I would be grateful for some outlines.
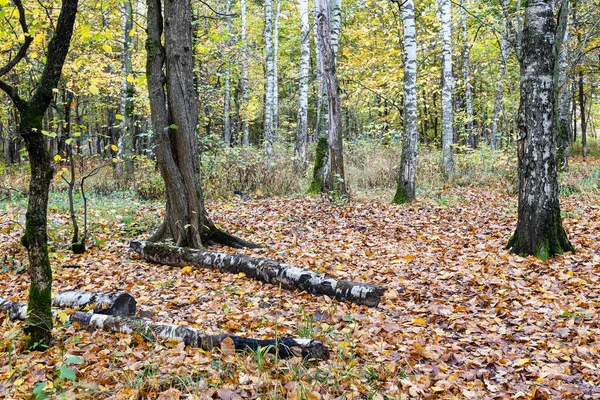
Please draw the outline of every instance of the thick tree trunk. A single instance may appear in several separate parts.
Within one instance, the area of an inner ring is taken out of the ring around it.
[[[520,106],[518,116],[519,131],[518,140],[518,164],[519,186],[518,219],[516,231],[509,241],[507,247],[514,253],[521,255],[534,255],[544,261],[553,255],[574,250],[566,235],[562,223],[558,193],[558,179],[556,149],[555,112],[553,78],[555,63],[554,39],[556,28],[553,16],[553,0],[527,0],[520,62],[521,66]]]
[[[330,15],[329,4],[327,0],[318,0],[319,10],[318,21],[319,41],[321,52],[321,61],[324,81],[327,92],[328,108],[328,133],[329,157],[329,175],[327,178],[327,185],[328,191],[333,192],[336,196],[347,197],[348,193],[345,180],[343,153],[341,106],[336,68],[336,56],[334,52],[333,44],[337,42],[337,37],[332,41],[332,27],[330,23]]]
[[[134,317],[118,317],[80,312],[74,312],[68,319],[72,322],[76,322],[81,325],[90,326],[109,331],[123,333],[137,332],[147,337],[178,340],[192,347],[197,347],[209,351],[219,347],[223,349],[227,345],[224,341],[231,341],[236,351],[250,350],[255,351],[260,348],[269,348],[268,353],[277,353],[279,357],[284,358],[299,356],[305,359],[327,360],[329,356],[329,349],[321,342],[317,340],[303,339],[283,338],[272,340],[258,340],[225,334],[219,335],[207,335],[201,331],[184,325],[180,326],[171,324],[156,322],[151,320]]]
[[[310,34],[308,0],[299,0],[300,26],[301,26],[300,39],[300,50],[299,94],[298,107],[298,123],[295,141],[294,154],[294,165],[296,170],[301,171],[306,167],[306,163],[308,136],[308,97],[309,79],[310,57]]]
[[[417,66],[417,49],[416,32],[414,12],[414,0],[406,0],[402,6],[402,11],[404,28],[404,125],[403,146],[400,164],[400,170],[396,193],[394,197],[393,202],[397,204],[401,204],[415,200],[415,178],[417,162],[418,131],[417,128],[417,90],[416,86]]]
[[[165,184],[167,198],[165,220],[150,240],[157,242],[171,237],[177,245],[198,248],[204,244],[213,242],[235,247],[257,247],[250,243],[219,230],[209,218],[205,209],[202,189],[200,183],[200,163],[196,138],[197,108],[197,98],[193,78],[194,61],[193,56],[191,14],[190,1],[174,2],[166,2],[164,28],[165,46],[162,45],[163,23],[160,0],[148,0],[147,73],[149,95],[157,161]],[[162,70],[165,64],[166,75]]]
[[[154,243],[134,240],[130,242],[130,248],[146,260],[162,264],[180,267],[191,265],[201,268],[209,268],[236,274],[243,272],[250,278],[269,283],[279,285],[288,289],[300,289],[314,294],[325,295],[339,300],[376,307],[386,288],[380,286],[335,279],[270,259],[249,257],[241,255],[213,252],[200,249],[193,249],[155,244]]]
[[[454,174],[454,157],[452,145],[453,145],[453,113],[452,98],[453,84],[452,61],[451,21],[451,0],[439,0],[441,9],[440,13],[442,48],[442,76],[443,80],[442,85],[442,141],[443,163],[444,173],[449,177]]]
[[[131,34],[133,27],[133,12],[131,0],[123,0],[121,4],[122,30],[121,71],[122,75],[121,79],[122,83],[120,107],[121,121],[121,127],[117,147],[118,147],[117,160],[115,167],[115,175],[120,178],[124,176],[129,177],[133,174],[134,164],[132,156],[134,148],[133,147],[134,142],[133,138],[134,132],[133,126],[134,118],[134,103],[133,99],[134,93],[134,88],[132,80],[132,39]]]

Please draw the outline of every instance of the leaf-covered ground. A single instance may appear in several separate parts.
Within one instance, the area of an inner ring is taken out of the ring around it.
[[[497,188],[469,187],[448,189],[435,199],[423,200],[408,206],[393,206],[386,199],[355,198],[351,204],[333,204],[323,197],[277,198],[210,202],[211,212],[221,227],[267,247],[242,253],[271,257],[341,278],[385,285],[388,290],[379,308],[370,308],[285,290],[242,277],[205,270],[185,270],[146,263],[128,251],[128,238],[145,237],[148,225],[157,224],[162,212],[160,206],[126,201],[101,212],[93,209],[111,201],[97,198],[92,206],[92,247],[85,255],[75,256],[64,250],[70,230],[64,207],[51,207],[51,236],[53,243],[54,290],[127,291],[136,297],[141,314],[166,322],[190,325],[210,333],[228,333],[257,338],[272,338],[283,335],[316,337],[332,349],[332,359],[323,363],[303,363],[299,360],[279,360],[250,353],[229,355],[182,347],[179,343],[85,329],[56,322],[57,345],[44,353],[23,351],[22,323],[3,317],[0,332],[0,397],[26,399],[37,385],[38,396],[54,398],[214,398],[231,399],[242,398],[509,399],[600,399],[600,317],[597,312],[600,293],[600,196],[589,191],[561,198],[565,227],[578,252],[553,258],[548,262],[515,256],[502,249],[516,224],[516,198]],[[0,258],[2,262],[0,297],[25,301],[29,280],[23,268],[26,258],[19,243],[23,206],[6,202],[0,210]]]

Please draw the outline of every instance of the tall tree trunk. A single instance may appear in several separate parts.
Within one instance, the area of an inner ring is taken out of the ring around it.
[[[321,60],[324,80],[327,91],[328,107],[328,119],[329,167],[329,175],[327,181],[327,186],[328,190],[334,192],[336,196],[344,197],[348,196],[345,180],[343,157],[343,151],[341,115],[341,108],[334,50],[331,32],[330,16],[328,0],[318,0],[319,8],[318,22],[319,39],[321,51]]]
[[[555,112],[553,78],[555,63],[554,39],[556,31],[553,9],[553,0],[527,0],[525,4],[525,16],[520,63],[520,105],[518,115],[519,132],[518,137],[518,164],[519,186],[518,217],[516,230],[506,246],[514,253],[521,255],[533,255],[545,261],[551,256],[574,250],[566,235],[562,223],[558,193],[558,179],[556,149]]]
[[[453,84],[452,61],[451,21],[451,4],[450,0],[440,0],[440,16],[442,44],[442,75],[443,79],[442,88],[442,141],[443,163],[444,174],[451,177],[454,173],[454,157],[452,145],[453,143],[453,119],[452,96]]]
[[[0,89],[4,90],[12,100],[20,115],[19,132],[23,138],[29,155],[31,174],[25,231],[21,241],[28,251],[30,283],[28,307],[29,313],[24,331],[29,335],[27,347],[31,349],[42,349],[52,344],[51,288],[52,284],[52,272],[48,256],[47,211],[49,187],[54,171],[51,156],[47,149],[45,136],[42,135],[43,117],[53,99],[53,91],[57,88],[72,36],[78,4],[78,0],[63,0],[55,31],[48,45],[46,63],[33,95],[29,101],[22,99],[14,87],[0,80]],[[18,8],[25,37],[25,41],[21,49],[20,55],[13,59],[15,63],[4,67],[0,77],[13,68],[25,55],[31,41],[27,28],[24,9],[20,1],[14,1]]]
[[[273,15],[272,0],[265,0],[264,4],[265,10],[265,26],[264,30],[265,46],[266,77],[265,90],[264,131],[264,149],[268,168],[271,168],[271,164],[273,155],[273,140],[274,138],[273,125],[274,89],[273,91],[275,75],[274,62],[273,31]]]
[[[273,84],[272,88],[273,94],[273,106],[272,110],[273,114],[272,118],[273,128],[273,136],[276,137],[277,135],[279,124],[279,85],[278,65],[279,43],[279,26],[280,8],[281,0],[277,0],[273,26]]]
[[[465,112],[466,114],[465,129],[466,140],[470,148],[475,148],[475,138],[473,130],[473,97],[471,88],[470,63],[470,53],[469,55],[470,48],[468,38],[466,4],[466,0],[461,0],[460,6],[461,10],[461,15],[460,13],[463,41],[463,75],[465,102]]]
[[[123,0],[121,4],[122,32],[121,69],[121,75],[122,85],[120,106],[121,124],[120,135],[118,141],[117,161],[115,167],[115,174],[117,177],[130,176],[133,174],[134,164],[133,159],[134,131],[133,126],[134,118],[134,103],[133,99],[134,93],[132,59],[132,44],[133,12],[131,0]]]
[[[146,67],[151,112],[157,162],[166,187],[166,212],[164,222],[150,240],[157,241],[172,237],[177,245],[197,248],[206,243],[215,242],[236,247],[250,246],[251,244],[228,234],[216,228],[206,213],[200,177],[200,162],[196,137],[196,128],[198,116],[197,95],[194,86],[192,40],[191,7],[189,1],[174,2],[166,0],[164,11],[165,17],[164,24],[161,9],[161,0],[147,0],[148,15],[147,19],[148,35],[146,46],[148,56]],[[165,46],[161,43],[164,28]]]
[[[396,193],[393,202],[399,204],[415,200],[415,179],[417,159],[418,132],[417,127],[417,90],[416,86],[417,66],[417,49],[416,32],[414,10],[414,0],[406,0],[401,7],[404,29],[404,125],[403,146],[400,165],[400,170]]]
[[[585,107],[584,84],[584,79],[582,71],[579,71],[578,78],[578,99],[580,110],[580,116],[581,138],[583,157],[586,158],[587,156],[587,135],[586,112]]]
[[[508,37],[508,28],[506,20],[504,18],[503,28],[501,36],[500,55],[500,61],[498,71],[498,76],[496,84],[494,106],[492,117],[492,122],[489,142],[491,149],[496,150],[498,147],[498,129],[501,111],[502,111],[502,104],[504,87],[503,83],[506,67]],[[509,4],[509,0],[504,0],[503,6],[506,10]]]
[[[554,74],[555,96],[555,100],[557,107],[557,122],[558,167],[559,171],[566,171],[568,168],[568,160],[571,134],[570,129],[570,104],[571,94],[567,74],[568,63],[567,59],[568,55],[568,43],[569,39],[568,28],[568,22],[570,10],[570,0],[563,0],[559,12],[558,24],[555,44],[556,52],[558,59],[555,68]]]
[[[242,142],[244,147],[249,147],[249,116],[248,101],[249,97],[248,82],[248,56],[247,33],[246,0],[241,0],[240,8],[241,18],[241,37],[242,47],[241,51],[242,65],[241,78],[242,100],[241,114],[242,124]]]
[[[301,50],[300,57],[299,88],[298,113],[298,124],[297,128],[294,152],[294,163],[296,170],[303,170],[306,166],[306,162],[308,135],[308,93],[309,79],[310,57],[310,30],[309,21],[308,0],[299,0],[300,26],[301,26],[300,41],[300,46]]]
[[[321,67],[321,53],[319,41],[317,20],[318,16],[318,3],[314,0],[313,7],[313,20],[315,21],[313,24],[313,34],[315,46],[315,65],[317,92],[316,120],[315,129],[315,137],[318,141],[321,137],[326,137],[327,133],[326,122],[327,114],[323,109],[327,103],[326,101],[324,85]]]
[[[231,60],[227,59],[226,62],[224,82],[224,130],[223,139],[226,146],[231,146],[232,141],[231,112],[231,90],[230,86],[231,72]],[[227,43],[228,51],[232,42],[231,39],[231,0],[226,0],[226,27],[228,39]]]

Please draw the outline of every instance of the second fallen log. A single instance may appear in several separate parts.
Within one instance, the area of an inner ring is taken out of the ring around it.
[[[118,316],[130,316],[135,315],[136,309],[136,301],[131,295],[121,292],[111,292],[107,293],[99,292],[85,292],[74,290],[58,293],[53,300],[52,305],[54,307],[70,308],[81,310],[93,310],[94,313]]]
[[[374,307],[378,305],[386,288],[376,285],[336,279],[271,259],[250,257],[237,254],[229,254],[209,251],[202,249],[194,249],[158,244],[146,241],[132,240],[129,247],[146,260],[161,264],[179,267],[191,265],[196,267],[217,269],[223,272],[238,274],[242,272],[248,277],[261,281],[281,286],[287,289],[299,289],[315,294],[328,296],[343,301]]]

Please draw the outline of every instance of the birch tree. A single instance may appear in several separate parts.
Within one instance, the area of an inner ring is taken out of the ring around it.
[[[278,78],[279,74],[278,67],[279,45],[279,27],[280,7],[281,1],[277,0],[275,11],[273,26],[273,83],[272,88],[273,96],[272,119],[273,129],[272,127],[273,136],[276,137],[278,129],[279,117],[279,80]]]
[[[568,159],[571,133],[570,122],[570,104],[572,95],[571,86],[568,82],[567,70],[568,66],[568,46],[569,38],[568,25],[570,10],[570,0],[563,0],[560,5],[555,47],[556,48],[557,60],[554,73],[555,96],[555,100],[557,107],[557,117],[556,121],[557,125],[558,167],[559,171],[566,171],[568,168]]]
[[[273,135],[274,137],[273,126],[274,90],[273,90],[275,78],[273,32],[273,13],[272,0],[265,0],[264,4],[265,12],[265,25],[264,29],[266,74],[265,87],[265,92],[264,129],[264,148],[267,166],[270,168],[273,152]]]
[[[495,91],[494,105],[492,118],[492,122],[489,140],[490,149],[496,150],[498,146],[498,128],[500,116],[502,110],[502,106],[504,86],[503,84],[506,68],[507,49],[508,41],[508,28],[506,19],[504,19],[502,33],[501,33],[500,56],[496,86]],[[510,0],[503,0],[503,8],[507,10]]]
[[[224,81],[224,105],[223,109],[224,117],[224,127],[223,140],[226,146],[230,146],[232,141],[232,133],[230,109],[231,90],[230,87],[231,71],[230,60],[227,58],[226,63]],[[229,47],[231,43],[231,0],[226,0],[226,29],[228,38],[227,42],[228,54],[229,52]]]
[[[115,166],[115,175],[118,177],[129,176],[133,173],[134,165],[132,156],[134,143],[133,138],[134,131],[133,126],[134,103],[133,99],[134,93],[132,59],[132,43],[133,15],[133,9],[131,0],[123,0],[121,4],[122,45],[121,52],[121,81],[122,83],[120,109],[121,121],[120,125],[121,131],[118,140],[118,147],[117,162]]]
[[[248,102],[249,98],[248,81],[248,55],[247,32],[246,0],[240,0],[241,26],[241,44],[242,42],[241,53],[242,66],[241,77],[242,105],[242,111],[241,115],[242,123],[242,142],[244,147],[249,147],[249,115]]]
[[[452,145],[453,143],[453,112],[452,97],[453,83],[452,60],[451,21],[451,0],[439,0],[440,6],[440,16],[442,44],[442,75],[443,79],[441,99],[442,113],[442,137],[443,167],[444,171],[447,176],[452,176],[454,173],[454,158]]]
[[[513,253],[521,255],[533,255],[546,261],[552,255],[574,250],[563,228],[559,202],[556,139],[555,97],[553,76],[556,58],[554,43],[556,31],[553,8],[553,0],[526,0],[524,24],[521,46],[520,67],[520,105],[518,115],[518,139],[517,137],[519,190],[517,227],[507,246]]]
[[[473,130],[473,99],[471,86],[470,57],[469,53],[470,49],[468,38],[466,2],[465,0],[461,0],[460,7],[461,11],[460,15],[463,41],[463,75],[466,119],[465,124],[465,133],[468,144],[471,148],[475,148],[475,138]]]
[[[403,145],[400,166],[400,173],[395,196],[393,202],[397,204],[401,204],[415,200],[415,178],[417,159],[418,132],[417,127],[417,90],[416,86],[417,66],[417,47],[414,8],[414,0],[405,0],[402,5],[398,3],[402,13],[404,37],[404,126]]]
[[[298,124],[297,128],[294,152],[296,170],[302,170],[306,166],[306,162],[308,135],[308,96],[309,80],[310,58],[310,30],[309,21],[308,0],[299,0],[300,25],[301,29],[300,38],[300,60],[299,83],[298,116]]]

